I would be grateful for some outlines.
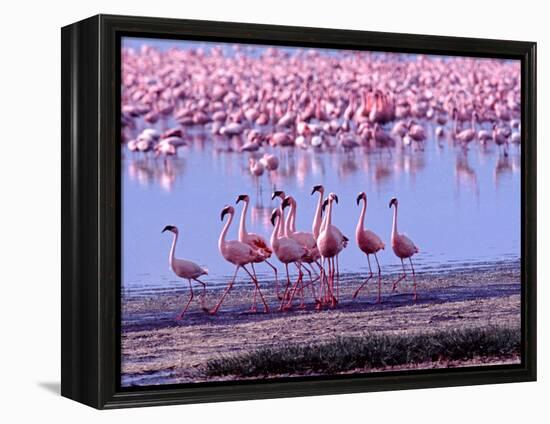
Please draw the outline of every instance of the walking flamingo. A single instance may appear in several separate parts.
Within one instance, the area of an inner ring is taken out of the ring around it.
[[[392,292],[396,289],[398,283],[406,278],[406,270],[403,260],[408,258],[411,266],[413,278],[413,288],[414,292],[413,299],[415,302],[417,298],[417,293],[416,291],[417,287],[414,267],[411,259],[414,254],[419,253],[419,249],[408,237],[403,234],[399,234],[397,228],[397,215],[398,201],[395,197],[390,200],[389,207],[394,206],[392,231],[391,236],[391,242],[392,248],[395,254],[401,261],[403,270],[403,274],[393,283]]]
[[[380,237],[373,232],[364,228],[364,224],[367,206],[367,198],[365,192],[360,192],[356,200],[358,206],[361,200],[364,201],[356,229],[356,241],[359,248],[366,254],[370,273],[367,279],[359,287],[354,293],[353,298],[356,298],[360,291],[368,282],[373,276],[370,260],[370,255],[373,254],[377,263],[378,271],[378,294],[377,303],[381,303],[381,270],[376,253],[380,250],[384,249],[385,245],[380,238]]]
[[[328,274],[329,274],[327,295],[329,299],[325,300],[335,306],[337,302],[337,298],[334,294],[335,257],[336,259],[336,273],[338,276],[338,268],[337,258],[342,249],[346,247],[348,239],[343,235],[339,229],[332,224],[332,206],[334,201],[338,202],[338,197],[334,193],[330,193],[324,203],[324,206],[328,204],[328,210],[322,225],[317,241],[318,248],[324,263],[326,258],[328,262]],[[337,275],[337,289],[338,287],[338,277]]]
[[[274,227],[271,237],[271,244],[278,259],[284,264],[287,278],[287,283],[281,304],[280,310],[284,310],[290,307],[294,293],[300,282],[302,282],[303,274],[301,264],[302,260],[307,256],[308,250],[296,241],[284,235],[281,235],[282,224],[284,213],[281,207],[273,210],[271,217],[271,221]],[[290,296],[287,296],[289,292],[288,290],[291,285],[288,267],[289,263],[294,263],[298,269],[298,277],[290,292]]]
[[[290,237],[308,250],[308,254],[303,259],[302,263],[307,264],[303,266],[309,276],[310,282],[312,289],[313,296],[317,301],[313,284],[319,278],[318,275],[314,281],[311,272],[306,265],[311,266],[312,263],[316,263],[321,269],[321,267],[318,261],[320,257],[315,238],[311,232],[297,231],[295,226],[297,210],[297,204],[295,199],[291,196],[286,196],[282,204],[283,211],[289,205],[290,209],[285,229],[285,236]]]
[[[191,261],[175,258],[175,251],[179,233],[177,226],[166,225],[162,231],[162,233],[169,231],[174,234],[173,240],[169,255],[169,263],[172,270],[177,276],[188,280],[190,292],[190,297],[185,307],[182,311],[176,318],[177,320],[181,319],[187,310],[194,296],[192,286],[191,279],[202,285],[203,291],[201,298],[201,305],[204,310],[204,301],[206,285],[203,281],[199,280],[200,276],[208,274],[208,270]]]
[[[259,250],[264,260],[257,260],[251,263],[252,270],[255,278],[256,276],[254,266],[254,262],[258,263],[265,262],[270,267],[271,267],[275,275],[275,290],[278,297],[279,295],[279,288],[277,268],[268,261],[267,259],[271,257],[272,251],[268,246],[266,240],[261,236],[257,234],[247,232],[246,227],[246,216],[250,199],[248,195],[243,194],[237,197],[236,204],[243,200],[244,206],[242,210],[239,227],[238,240],[250,246],[255,250]],[[254,295],[254,305],[252,309],[254,312],[256,308],[255,302],[257,293],[255,290]]]
[[[234,274],[217,305],[209,312],[215,315],[223,302],[226,296],[232,288],[238,272],[240,268],[244,269],[251,279],[255,286],[256,291],[260,294],[261,299],[264,305],[264,312],[268,312],[269,308],[261,292],[258,281],[249,271],[245,266],[249,264],[258,261],[263,261],[264,257],[259,250],[254,249],[247,244],[236,240],[226,241],[226,235],[233,220],[235,209],[231,206],[225,206],[221,213],[222,222],[226,214],[229,214],[229,218],[225,224],[220,235],[218,243],[218,247],[224,259],[236,266]]]

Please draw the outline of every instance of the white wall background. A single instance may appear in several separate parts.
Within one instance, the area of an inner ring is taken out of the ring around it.
[[[499,423],[540,422],[544,412],[548,410],[548,398],[542,394],[550,389],[547,355],[549,326],[547,279],[550,273],[547,244],[549,230],[544,211],[548,211],[550,170],[544,167],[544,160],[549,157],[549,128],[550,104],[548,88],[550,32],[545,2],[525,0],[489,2],[463,0],[459,2],[398,0],[377,2],[344,0],[302,2],[295,0],[260,1],[228,0],[175,1],[153,0],[73,2],[17,0],[3,3],[0,44],[0,106],[1,110],[0,149],[0,230],[1,263],[0,272],[0,323],[2,340],[0,344],[0,415],[2,422],[94,422],[100,419],[105,423],[131,420],[135,423],[168,422],[297,422],[379,422],[436,423],[494,422]],[[58,391],[60,368],[60,118],[60,27],[100,12],[105,13],[327,27],[349,29],[538,41],[539,191],[539,382],[493,386],[440,389],[167,407],[99,412],[60,397]]]

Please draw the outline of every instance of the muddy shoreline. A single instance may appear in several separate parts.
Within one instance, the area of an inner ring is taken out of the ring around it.
[[[411,298],[412,285],[409,280],[399,287],[397,293],[390,293],[394,275],[384,275],[382,281],[382,304],[376,304],[376,282],[375,278],[355,301],[351,300],[353,292],[364,276],[359,274],[341,275],[340,303],[336,309],[315,310],[311,299],[307,297],[306,310],[295,308],[288,312],[278,312],[273,282],[262,283],[262,288],[271,309],[268,314],[248,312],[252,299],[252,286],[240,285],[233,290],[216,316],[207,315],[201,310],[197,296],[183,320],[177,322],[174,318],[189,298],[186,290],[167,292],[157,295],[122,295],[122,371],[123,385],[143,385],[216,381],[221,378],[207,378],[203,367],[209,359],[236,354],[282,343],[316,343],[340,336],[358,336],[374,332],[413,334],[443,329],[494,326],[518,327],[520,322],[520,303],[521,285],[519,261],[502,261],[481,269],[466,267],[446,272],[428,272],[418,275],[418,301],[414,305]],[[519,357],[507,358],[477,358],[473,360],[409,365],[398,369],[425,369],[488,364],[518,363]],[[208,306],[213,306],[221,294],[223,287],[209,289],[205,301]],[[356,370],[357,373],[384,371],[385,370]]]

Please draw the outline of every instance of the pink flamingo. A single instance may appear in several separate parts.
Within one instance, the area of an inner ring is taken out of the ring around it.
[[[471,122],[471,127],[458,132],[457,125],[458,116],[458,112],[456,109],[453,111],[454,123],[454,128],[453,133],[455,140],[459,141],[462,145],[464,147],[473,140],[476,136],[475,126],[475,122],[477,117],[477,112],[472,113]]]
[[[260,235],[253,233],[249,233],[246,229],[246,216],[250,199],[248,195],[239,195],[236,201],[236,205],[241,201],[245,202],[242,210],[239,227],[238,240],[250,246],[256,250],[259,250],[264,259],[262,260],[257,260],[251,263],[252,270],[255,277],[256,277],[254,266],[254,262],[258,263],[265,262],[270,267],[271,267],[275,275],[275,290],[278,297],[279,297],[279,292],[278,273],[277,268],[268,261],[272,254],[272,251],[267,244],[266,240]],[[256,311],[256,298],[257,290],[254,293],[254,302],[253,311]]]
[[[290,308],[294,294],[298,285],[302,282],[303,276],[301,264],[302,260],[306,257],[308,253],[307,249],[291,238],[286,236],[281,236],[282,226],[282,217],[284,213],[280,207],[273,210],[271,220],[274,227],[271,237],[271,244],[277,257],[285,266],[287,278],[287,283],[281,304],[280,310],[284,310]],[[290,292],[290,296],[288,296],[291,285],[288,267],[289,263],[294,263],[298,269],[299,274],[297,279]]]
[[[496,124],[493,124],[492,136],[493,140],[497,146],[501,149],[500,151],[504,153],[504,156],[508,156],[507,145],[508,141],[508,137],[505,132],[501,131],[499,131],[500,127],[499,129]]]
[[[188,280],[190,292],[190,297],[185,307],[182,311],[176,318],[177,320],[181,319],[187,310],[194,296],[192,286],[191,279],[202,285],[203,291],[201,298],[201,305],[204,310],[204,301],[206,285],[203,281],[199,280],[200,276],[208,274],[208,270],[191,261],[175,258],[175,254],[176,244],[178,239],[179,231],[176,226],[168,225],[161,232],[169,231],[174,234],[173,240],[169,255],[169,264],[171,269],[177,276]]]
[[[338,267],[337,258],[342,249],[346,247],[348,239],[341,232],[336,226],[332,225],[332,205],[335,200],[338,204],[338,198],[334,193],[330,193],[324,203],[324,206],[328,205],[328,211],[323,222],[317,241],[318,248],[324,263],[326,258],[328,262],[328,267],[329,281],[327,293],[328,299],[326,300],[335,306],[337,302],[334,292],[335,258],[336,258],[336,274],[338,274]],[[338,285],[338,276],[337,283]]]
[[[235,240],[226,241],[226,235],[233,219],[235,211],[232,206],[225,206],[221,213],[221,220],[223,221],[225,215],[229,213],[229,218],[225,224],[220,235],[218,243],[218,247],[224,259],[236,266],[235,272],[227,287],[218,303],[209,313],[216,314],[219,308],[223,302],[226,296],[232,288],[238,272],[242,267],[250,277],[255,286],[255,290],[259,293],[264,306],[264,312],[268,312],[269,308],[261,292],[258,281],[249,271],[245,266],[257,261],[261,262],[265,259],[261,252],[253,248],[248,244]]]
[[[263,165],[266,170],[272,171],[277,170],[279,166],[279,161],[278,157],[272,154],[265,153],[259,161]]]
[[[301,231],[296,231],[295,221],[296,221],[297,206],[296,201],[292,196],[287,196],[283,201],[281,206],[283,210],[290,205],[290,209],[285,229],[285,236],[294,240],[307,249],[308,253],[303,259],[301,263],[311,265],[312,263],[316,263],[320,266],[318,263],[320,256],[315,239],[312,233]],[[317,301],[313,284],[319,277],[314,280],[311,272],[305,264],[303,269],[308,273],[313,296]],[[303,287],[302,289],[302,307],[303,305]]]
[[[363,284],[361,284],[352,297],[356,298],[360,291],[368,282],[373,276],[370,260],[370,255],[373,254],[375,258],[378,269],[378,295],[377,302],[381,303],[381,270],[376,253],[380,250],[384,249],[385,245],[380,238],[380,237],[373,232],[364,228],[364,224],[367,206],[367,198],[365,192],[360,192],[356,200],[358,206],[361,200],[364,201],[356,229],[356,241],[359,248],[366,254],[369,267],[370,274]]]
[[[323,216],[322,218],[324,199],[324,189],[323,185],[315,185],[312,189],[311,195],[317,192],[320,194],[317,205],[312,224],[312,234],[317,243],[323,221]],[[320,275],[320,297],[322,300],[324,290],[325,282],[327,285],[327,292],[328,290],[328,281],[326,281],[326,273],[324,269],[324,263],[319,265],[321,274]],[[320,307],[320,304],[317,305]]]
[[[417,287],[414,267],[411,259],[414,254],[419,253],[419,249],[408,237],[403,234],[399,234],[397,228],[397,215],[398,201],[396,198],[392,198],[389,204],[390,209],[394,205],[393,222],[391,240],[392,248],[395,254],[401,261],[403,270],[403,274],[393,283],[392,292],[396,289],[398,283],[406,278],[406,270],[403,260],[408,258],[411,266],[413,278],[413,289],[414,291],[413,298],[416,302],[417,296],[416,289]]]
[[[407,135],[414,141],[418,143],[422,146],[427,137],[423,127],[414,121],[410,120],[412,121],[409,123]],[[423,150],[423,147],[420,147],[421,150]]]

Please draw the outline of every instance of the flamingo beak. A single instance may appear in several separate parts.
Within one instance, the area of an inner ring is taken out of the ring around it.
[[[390,209],[392,206],[397,204],[397,200],[396,198],[392,198],[390,201],[389,206]]]
[[[270,220],[273,226],[275,226],[275,221],[277,214],[276,210],[275,209],[272,213]]]
[[[247,197],[247,195],[239,195],[236,201],[236,205],[237,204],[241,201],[245,201]]]
[[[356,199],[356,204],[359,205],[360,201],[361,200],[363,195],[362,194],[362,193],[358,195]]]
[[[317,185],[313,187],[311,194],[312,196],[315,192],[320,191],[321,191],[322,187],[322,185]]]
[[[334,198],[335,201],[338,205],[339,200],[338,202],[338,197],[335,193]]]
[[[222,210],[221,215],[221,221],[223,221],[224,217],[228,212],[229,214],[229,207],[226,207]]]
[[[168,226],[165,226],[163,230],[160,232],[163,233],[166,231],[171,231],[175,228],[174,227],[170,225],[166,225]]]
[[[322,208],[323,213],[325,209],[329,202],[329,201],[327,198],[323,203]]]
[[[274,191],[272,194],[272,198],[270,199],[274,200],[276,196],[277,197],[281,196],[284,193],[281,191]]]

